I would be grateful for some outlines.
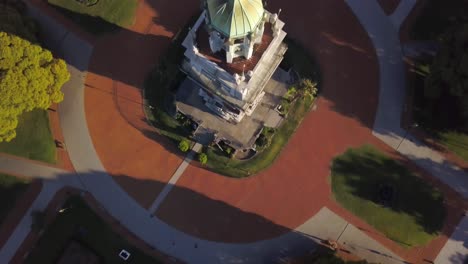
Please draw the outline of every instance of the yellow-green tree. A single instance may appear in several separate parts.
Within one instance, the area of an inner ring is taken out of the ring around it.
[[[4,32],[0,32],[0,138],[0,142],[12,140],[16,135],[15,130],[18,123],[18,116],[25,112],[38,108],[47,109],[53,103],[57,103],[63,100],[63,94],[61,90],[62,85],[69,80],[70,75],[63,60],[53,58],[51,52],[35,44],[14,35]]]

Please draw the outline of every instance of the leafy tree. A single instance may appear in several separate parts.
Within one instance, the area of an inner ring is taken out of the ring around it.
[[[186,152],[188,151],[190,147],[190,143],[186,140],[181,140],[178,147],[179,147],[179,148],[182,152]]]
[[[433,63],[430,67],[430,72],[425,81],[424,96],[428,99],[436,102],[443,98],[450,98],[456,106],[465,129],[468,129],[468,23],[456,29],[449,31],[440,37],[441,48],[434,59]],[[443,114],[442,109],[433,108],[428,110],[432,112],[436,111]],[[452,116],[446,116],[442,118],[455,118]],[[435,102],[433,105],[437,105]]]
[[[198,159],[201,164],[204,165],[207,163],[208,159],[207,155],[205,153],[201,153],[198,155]]]
[[[36,23],[33,19],[21,14],[25,12],[26,6],[24,2],[19,0],[15,1],[10,1],[0,0],[0,32],[10,33],[32,42],[37,42],[36,35],[38,31],[38,27]]]
[[[12,140],[16,135],[15,130],[18,124],[18,116],[25,112],[38,108],[47,109],[53,103],[57,103],[63,100],[63,94],[60,90],[63,84],[69,80],[70,76],[67,70],[65,61],[58,59],[54,59],[50,51],[46,50],[39,46],[17,36],[4,32],[0,32],[0,138],[0,142]]]

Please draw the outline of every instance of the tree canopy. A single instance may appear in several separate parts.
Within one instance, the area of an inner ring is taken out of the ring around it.
[[[427,98],[435,101],[439,101],[443,98],[450,98],[457,110],[458,117],[450,116],[446,116],[443,118],[456,118],[460,119],[464,129],[468,129],[468,23],[456,29],[448,31],[440,37],[441,47],[434,60],[430,68],[430,72],[426,79],[425,84],[424,94]],[[432,111],[444,111],[436,108]]]
[[[0,32],[0,136],[0,142],[12,140],[15,136],[15,132],[18,122],[18,116],[25,112],[38,108],[46,109],[53,103],[57,103],[63,100],[63,94],[60,90],[63,84],[69,80],[70,76],[67,70],[66,63],[62,60],[53,58],[51,52],[39,46],[12,34],[4,32]]]

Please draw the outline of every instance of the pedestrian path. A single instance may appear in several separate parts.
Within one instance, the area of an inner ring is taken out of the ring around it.
[[[53,167],[40,164],[34,162],[30,162],[26,159],[16,158],[12,156],[6,155],[0,155],[0,170],[5,173],[10,174],[23,176],[33,178],[55,179],[62,175],[68,173],[68,171]]]
[[[296,232],[300,232],[310,237],[319,243],[329,239],[338,242],[341,248],[365,259],[371,263],[384,263],[399,264],[404,263],[403,259],[367,235],[362,231],[339,216],[324,206],[316,215],[295,230]]]
[[[178,180],[186,169],[190,163],[199,151],[201,150],[202,146],[200,143],[195,143],[195,144],[192,149],[187,155],[184,160],[178,168],[164,188],[157,197],[153,203],[150,207],[149,211],[151,214],[155,214],[155,213],[170,191],[176,184]]]

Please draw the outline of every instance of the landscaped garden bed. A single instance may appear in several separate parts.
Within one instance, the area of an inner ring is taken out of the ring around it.
[[[34,248],[28,256],[25,263],[55,263],[61,256],[66,247],[72,242],[77,243],[95,254],[102,263],[161,263],[161,262],[147,255],[112,230],[108,223],[104,222],[79,196],[72,196],[65,203],[56,218],[50,225],[46,227],[44,233],[39,240]],[[123,261],[118,255],[123,248],[131,254],[127,261]]]
[[[366,145],[355,149],[350,149],[334,159],[331,168],[331,184],[334,197],[338,203],[391,239],[405,247],[411,247],[425,245],[439,235],[444,223],[446,213],[441,192],[428,184],[421,178],[411,172],[398,162],[390,158],[372,146]]]

